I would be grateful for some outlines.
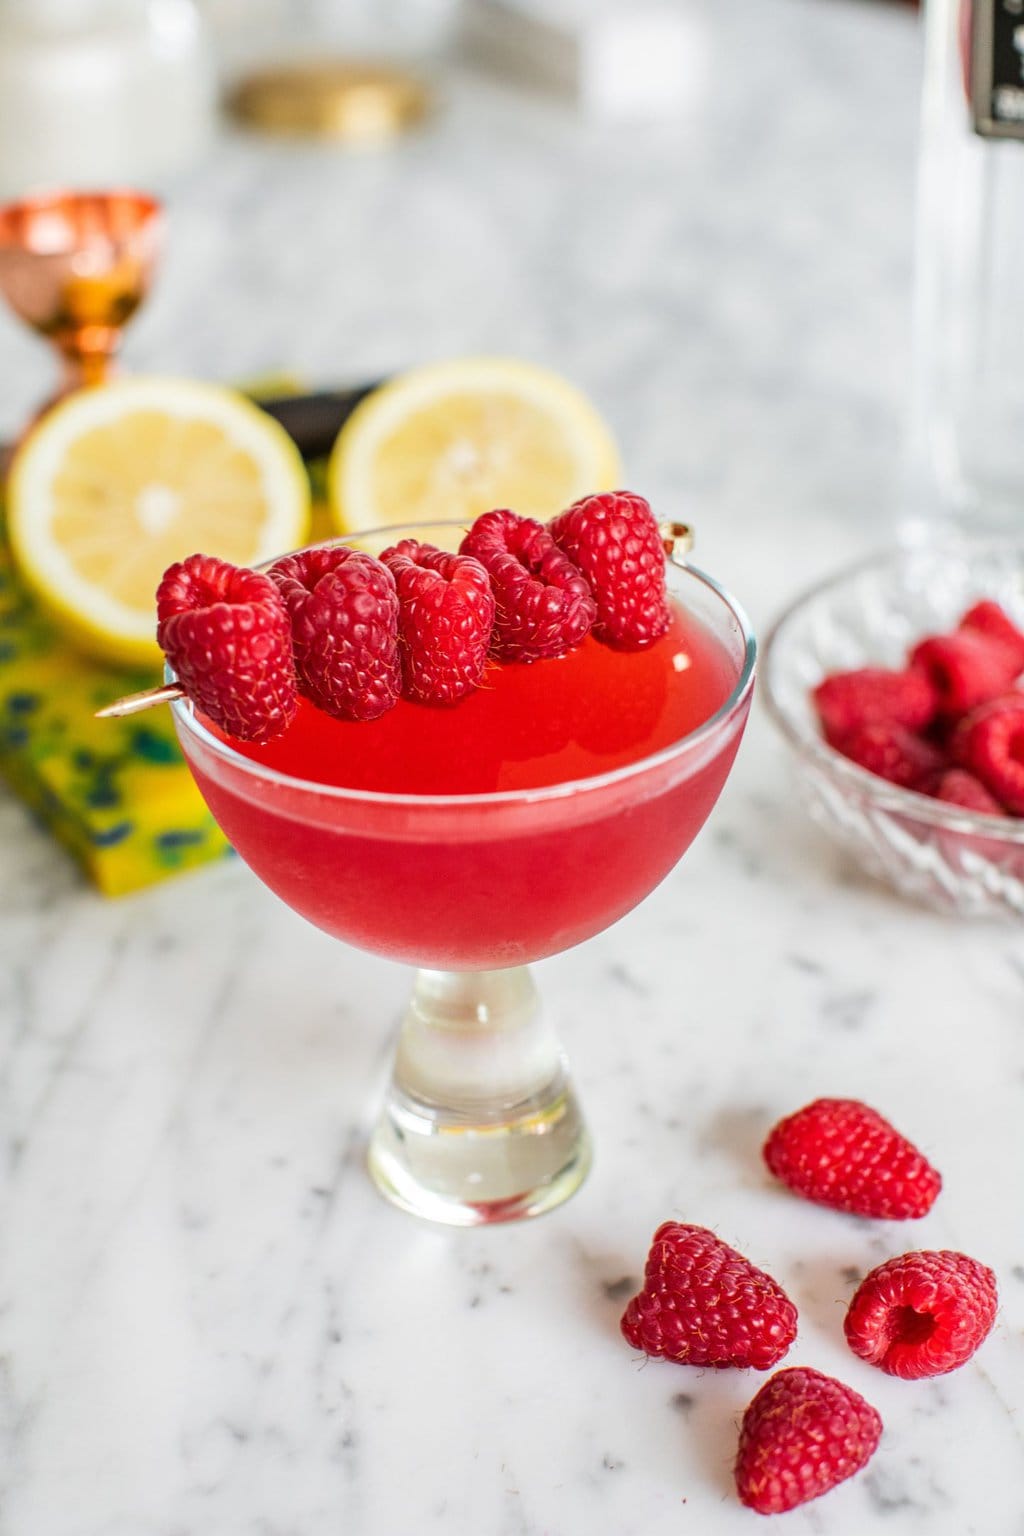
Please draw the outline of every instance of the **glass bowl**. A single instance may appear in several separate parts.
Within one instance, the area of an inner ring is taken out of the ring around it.
[[[924,635],[951,629],[969,606],[983,598],[998,600],[1018,624],[1024,625],[1024,538],[966,538],[900,549],[872,557],[812,588],[793,603],[776,622],[764,647],[763,686],[768,713],[794,752],[801,798],[812,818],[847,849],[865,869],[906,896],[946,912],[972,916],[1024,916],[1024,819],[1000,818],[968,811],[889,784],[841,756],[821,736],[810,692],[830,672],[872,665],[901,667],[909,647]]]

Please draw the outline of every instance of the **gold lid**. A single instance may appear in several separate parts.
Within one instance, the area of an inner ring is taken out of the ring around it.
[[[404,131],[423,119],[432,101],[424,81],[396,67],[340,60],[323,62],[311,61],[279,66],[251,74],[238,83],[227,100],[230,112],[246,125],[270,134],[319,137],[368,142],[379,141]]]

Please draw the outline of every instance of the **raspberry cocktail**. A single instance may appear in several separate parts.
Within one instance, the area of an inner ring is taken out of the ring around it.
[[[725,782],[747,718],[753,681],[754,644],[740,609],[714,583],[690,567],[667,563],[667,627],[641,649],[628,653],[585,634],[565,654],[526,665],[489,660],[481,684],[447,709],[404,696],[373,720],[333,718],[304,696],[285,728],[265,743],[233,740],[185,699],[174,705],[180,738],[197,784],[228,838],[257,875],[296,911],[338,938],[420,969],[401,1032],[391,1087],[371,1142],[370,1171],[389,1198],[418,1214],[462,1225],[506,1219],[548,1210],[577,1188],[589,1164],[588,1142],[556,1036],[541,1010],[527,964],[592,937],[631,909],[665,877],[700,829]],[[358,541],[361,550],[378,550],[418,531],[390,529]]]

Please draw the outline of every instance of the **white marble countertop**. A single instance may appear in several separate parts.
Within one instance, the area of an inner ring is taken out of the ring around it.
[[[788,1519],[786,1530],[830,1536],[1021,1536],[1022,1531],[1024,939],[1015,929],[959,925],[901,904],[860,876],[801,817],[780,745],[756,714],[729,788],[686,862],[642,908],[604,936],[537,969],[560,1020],[598,1151],[587,1187],[562,1210],[533,1224],[468,1233],[428,1228],[384,1205],[365,1179],[360,1152],[408,977],[307,927],[234,865],[113,904],[98,899],[11,799],[0,797],[0,1134],[0,1531],[3,1536],[406,1536],[728,1536],[755,1528],[730,1489],[737,1417],[762,1378],[636,1361],[616,1323],[655,1226],[667,1216],[711,1225],[779,1278],[801,1308],[801,1333],[789,1360],[837,1373],[877,1404],[887,1432],[868,1473]],[[167,271],[130,348],[137,365],[235,378],[288,364],[317,380],[361,379],[434,354],[511,349],[560,366],[593,393],[620,432],[631,483],[698,524],[701,560],[742,596],[760,626],[805,581],[891,534],[907,382],[912,190],[919,38],[910,12],[851,0],[765,0],[705,8],[716,72],[711,115],[659,131],[587,128],[556,106],[455,77],[434,126],[388,153],[355,157],[229,139],[175,194]],[[911,1227],[860,1222],[803,1205],[769,1184],[757,1148],[773,1119],[819,1093],[866,1097],[908,1130],[944,1171],[947,1186],[932,1216]],[[855,1273],[915,1246],[958,1246],[996,1267],[1004,1300],[996,1333],[966,1369],[932,1383],[900,1384],[851,1357],[840,1332]],[[45,388],[48,359],[3,318],[0,428],[13,426]]]

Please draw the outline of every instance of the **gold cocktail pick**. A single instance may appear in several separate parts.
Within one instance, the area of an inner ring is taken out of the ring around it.
[[[120,698],[96,711],[95,718],[103,719],[127,717],[159,705],[173,702],[185,696],[185,691],[178,683],[169,683]],[[679,522],[662,522],[658,527],[666,557],[675,564],[683,565],[693,546],[695,537],[691,525]]]
[[[184,696],[184,690],[178,683],[169,683],[122,697],[95,711],[95,718],[101,719],[125,717],[139,713],[161,704],[170,703]]]
[[[685,523],[672,521],[659,523],[659,532],[666,557],[674,564],[685,565],[687,557],[692,550],[695,542],[695,534],[691,525]]]

